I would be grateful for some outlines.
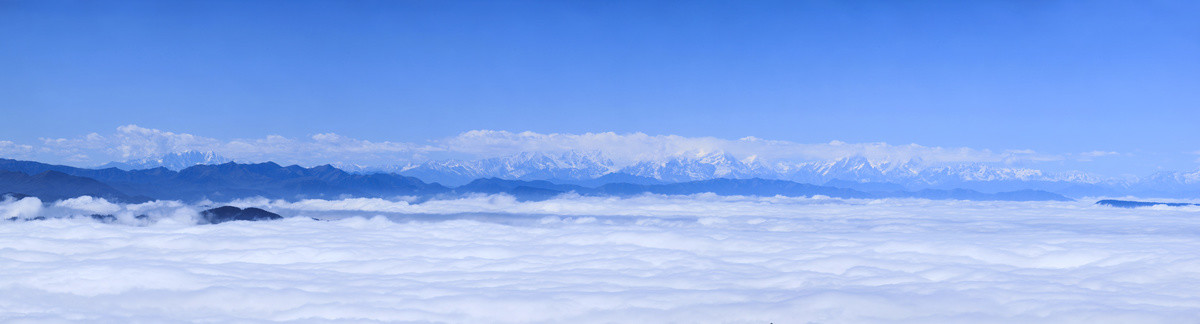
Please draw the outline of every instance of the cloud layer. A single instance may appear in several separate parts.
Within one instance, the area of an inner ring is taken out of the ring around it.
[[[1200,309],[1200,224],[1188,208],[1114,209],[1073,202],[1040,203],[725,197],[701,196],[645,196],[626,199],[567,197],[540,202],[519,202],[503,196],[481,196],[423,204],[378,200],[307,201],[294,203],[247,200],[235,204],[264,206],[291,216],[313,216],[333,221],[294,217],[283,221],[195,226],[169,221],[173,209],[182,215],[196,208],[165,202],[152,203],[163,220],[146,227],[101,224],[87,219],[0,223],[0,321],[155,322],[195,321],[599,323],[628,322],[788,323],[793,322],[1188,323]],[[142,211],[147,206],[122,206],[82,197],[47,207],[91,211]],[[0,203],[2,210],[19,202]]]
[[[390,163],[414,159],[424,152],[438,149],[409,143],[377,142],[354,139],[331,133],[316,134],[306,138],[292,138],[276,135],[271,135],[255,139],[236,139],[224,141],[213,138],[146,128],[135,125],[126,125],[117,128],[117,132],[109,135],[91,134],[74,138],[43,138],[40,152],[51,161],[60,159],[77,164],[101,164],[107,162],[159,157],[166,154],[188,151],[213,152],[226,157],[245,162],[257,162],[272,161],[313,165],[342,161],[369,163]],[[0,153],[6,147],[0,142]]]

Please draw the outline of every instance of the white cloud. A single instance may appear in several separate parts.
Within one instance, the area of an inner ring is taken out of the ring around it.
[[[222,155],[236,159],[251,161],[279,161],[311,165],[338,162],[351,162],[371,164],[387,164],[410,160],[413,156],[437,149],[419,145],[386,141],[376,142],[351,138],[333,133],[323,133],[314,135],[307,139],[294,139],[273,135],[260,139],[239,139],[231,141],[215,151]]]
[[[110,202],[102,198],[96,198],[88,196],[83,196],[79,197],[59,201],[54,204],[55,207],[59,207],[79,210],[99,214],[111,214],[119,211],[123,208],[120,205]]]
[[[118,128],[115,143],[115,149],[120,152],[122,157],[129,158],[160,156],[167,153],[194,150],[206,150],[220,144],[218,140],[189,134],[177,133],[145,128],[134,125],[125,125]]]
[[[46,151],[63,155],[81,156],[86,157],[90,155],[115,157],[121,159],[133,159],[151,157],[156,157],[169,153],[193,150],[198,151],[211,151],[220,146],[220,141],[213,139],[190,134],[178,133],[140,127],[136,125],[119,126],[116,133],[106,136],[96,133],[92,133],[76,138],[43,138],[42,142]]]
[[[98,224],[86,218],[0,224],[0,321],[181,322],[199,318],[219,322],[481,322],[498,323],[737,322],[927,323],[931,322],[1048,323],[1189,323],[1200,310],[1200,236],[1194,208],[1119,209],[1096,206],[1088,202],[988,202],[725,197],[698,195],[618,198],[567,197],[541,202],[520,202],[498,195],[416,204],[374,200],[314,201],[285,205],[268,201],[242,201],[290,215],[337,218],[322,222],[299,216],[281,221],[192,226],[161,222],[147,227]],[[157,202],[163,216],[172,208],[194,214],[190,206]]]
[[[296,163],[310,165],[322,164],[344,160],[350,160],[374,163],[390,163],[436,149],[407,143],[375,142],[350,138],[333,133],[316,134],[308,138],[295,139],[277,135],[270,135],[256,139],[236,139],[225,141],[191,134],[171,132],[131,125],[117,127],[117,132],[107,136],[94,133],[75,138],[42,138],[42,152],[70,162],[88,162],[99,164],[111,161],[159,157],[165,154],[189,151],[214,152],[225,157],[240,161],[249,162],[273,161],[286,164]],[[0,142],[0,151],[5,147]]]
[[[1079,161],[1092,161],[1097,158],[1119,156],[1123,154],[1113,151],[1104,151],[1096,150],[1094,151],[1085,152],[1077,154],[1078,158],[1076,159]]]
[[[6,220],[11,218],[26,219],[35,217],[41,214],[42,210],[42,201],[36,197],[27,197],[17,200],[12,199],[8,197],[0,202],[0,218]]]
[[[0,157],[24,157],[33,151],[33,147],[30,145],[17,144],[11,141],[0,141]]]
[[[1112,156],[1119,155],[1119,153],[1118,152],[1108,151],[1100,151],[1099,150],[1095,151],[1085,152],[1080,154],[1081,156],[1090,157],[1097,157]]]

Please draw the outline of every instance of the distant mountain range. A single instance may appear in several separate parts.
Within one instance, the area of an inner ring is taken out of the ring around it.
[[[232,160],[222,157],[213,152],[184,151],[186,152],[170,153],[157,158],[148,158],[118,162],[112,162],[99,166],[100,169],[109,168],[116,168],[124,170],[132,170],[151,169],[161,167],[176,171],[197,165],[205,165],[220,164],[233,161]]]
[[[614,182],[626,182],[640,184],[659,184],[729,178],[736,179],[770,179],[848,187],[863,190],[875,190],[886,187],[894,190],[967,189],[985,192],[1013,191],[1026,189],[1052,191],[1075,197],[1132,195],[1180,198],[1200,196],[1200,172],[1166,172],[1139,179],[1115,179],[1078,172],[1054,172],[984,163],[938,164],[926,163],[918,159],[903,161],[873,161],[861,156],[821,162],[764,162],[753,158],[738,159],[729,154],[717,153],[695,156],[681,156],[664,160],[619,164],[597,152],[568,152],[559,154],[523,153],[502,157],[473,160],[439,160],[420,163],[371,168],[343,166],[355,173],[386,172],[415,177],[427,181],[452,186],[462,185],[479,178],[495,178],[511,180],[544,180],[588,186],[596,186]]]
[[[409,165],[399,168],[384,169],[379,171],[393,172],[447,185],[461,185],[476,179],[485,178],[497,178],[517,180],[565,180],[574,181],[595,179],[607,174],[616,173],[613,161],[595,153],[568,152],[560,155],[552,155],[540,153],[521,153],[505,157],[474,160],[453,160],[431,161],[418,165]]]
[[[780,163],[768,164],[753,160],[739,160],[728,154],[714,154],[695,157],[679,157],[667,160],[639,162],[628,166],[617,167],[610,160],[594,155],[571,153],[556,155],[525,153],[507,157],[467,161],[459,160],[433,161],[395,171],[402,174],[426,178],[436,182],[438,178],[461,180],[488,177],[529,180],[538,179],[582,180],[591,179],[610,174],[623,174],[666,182],[678,182],[726,178],[746,179],[757,178],[788,180],[811,183],[821,183],[836,179],[863,182],[884,182],[917,187],[927,187],[950,183],[977,181],[981,182],[1000,181],[1038,181],[1088,183],[1099,183],[1102,179],[1081,174],[1049,174],[1038,170],[1014,168],[1002,168],[981,164],[968,164],[934,167],[924,165],[919,161],[909,161],[904,163],[874,162],[862,157],[852,157],[828,162]]]
[[[873,192],[883,192],[966,189],[982,192],[1005,192],[1025,190],[1039,190],[1059,193],[1070,197],[1131,195],[1144,197],[1189,198],[1200,196],[1200,170],[1187,172],[1162,172],[1138,179],[1119,179],[1102,177],[1079,172],[1051,172],[986,163],[932,164],[919,160],[895,161],[874,161],[858,156],[823,162],[766,162],[753,158],[736,159],[732,154],[719,153],[679,156],[664,160],[617,163],[598,152],[570,151],[556,154],[526,152],[507,156],[472,160],[434,160],[421,163],[376,167],[341,165],[336,167],[352,174],[367,176],[380,173],[410,177],[452,188],[465,185],[475,180],[491,178],[528,181],[540,180],[586,187],[597,187],[612,183],[625,183],[637,185],[657,185],[720,179],[763,179],[780,180]],[[160,157],[109,163],[97,169],[113,168],[130,171],[164,168],[170,171],[180,171],[195,166],[220,165],[231,161],[212,152],[188,152],[168,154]]]
[[[52,170],[48,170],[33,174],[28,174],[20,172],[0,170],[0,194],[9,194],[15,196],[35,196],[47,201],[51,201],[84,196],[93,196],[115,201],[138,202],[149,200],[149,197],[136,197],[128,195],[106,184],[91,178],[70,175],[65,173]]]
[[[726,178],[743,179],[757,178],[785,180],[807,183],[823,183],[833,180],[843,180],[868,183],[891,183],[913,189],[936,188],[954,188],[964,183],[1039,182],[1082,184],[1099,184],[1110,180],[1080,172],[1050,173],[1034,169],[1003,167],[979,163],[948,165],[934,165],[915,160],[901,162],[869,160],[861,156],[822,162],[763,162],[756,159],[737,159],[732,154],[718,153],[694,156],[680,156],[668,159],[620,165],[596,152],[569,152],[558,154],[534,153],[526,152],[503,157],[469,160],[438,160],[421,163],[381,167],[341,166],[354,173],[387,172],[417,177],[425,180],[450,185],[461,185],[475,179],[491,177],[518,180],[549,180],[575,182],[585,182],[607,176],[668,183]]]
[[[66,180],[80,182],[79,178],[99,182],[116,191],[96,191],[99,196],[126,201],[143,201],[151,199],[175,199],[192,201],[201,199],[224,200],[257,196],[282,199],[364,197],[390,197],[406,195],[431,195],[449,191],[445,187],[435,184],[428,184],[414,178],[388,174],[352,174],[327,165],[309,168],[294,166],[284,167],[271,162],[252,164],[227,163],[215,165],[197,165],[175,172],[164,167],[128,171],[115,168],[89,169],[47,164],[37,162],[0,159],[0,171],[19,173],[37,178],[60,174],[72,176]],[[0,182],[0,193],[10,192],[42,196],[20,191],[30,186],[22,184],[27,182]],[[59,188],[70,184],[54,176],[43,187]],[[52,191],[41,191],[59,196],[75,194],[71,192],[60,193]]]
[[[394,173],[350,173],[329,165],[306,168],[298,166],[283,166],[270,162],[254,164],[225,163],[214,165],[196,165],[176,171],[163,167],[129,171],[116,168],[89,169],[27,161],[0,159],[0,194],[29,195],[51,200],[87,195],[125,202],[137,202],[155,199],[175,199],[187,201],[211,200],[218,201],[249,197],[295,200],[312,198],[333,199],[356,197],[387,197],[408,196],[429,199],[475,194],[505,193],[524,200],[544,199],[568,192],[584,195],[623,196],[647,193],[664,194],[716,193],[721,195],[790,196],[824,196],[846,198],[915,198],[981,200],[1071,200],[1064,196],[1046,191],[1029,189],[990,193],[960,188],[948,190],[934,189],[907,191],[897,187],[882,186],[854,188],[833,183],[829,185],[816,185],[784,180],[755,178],[747,179],[724,178],[668,183],[641,181],[647,178],[630,178],[612,173],[588,180],[607,179],[614,182],[586,185],[561,182],[484,178],[474,180],[460,186],[449,187]]]

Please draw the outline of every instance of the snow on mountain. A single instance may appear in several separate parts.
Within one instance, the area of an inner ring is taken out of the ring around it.
[[[1077,171],[1065,172],[1047,172],[1035,169],[1003,167],[978,163],[936,167],[923,170],[919,173],[922,181],[929,184],[935,184],[958,181],[990,182],[1001,181],[1031,181],[1084,183],[1091,184],[1103,182],[1105,178]]]
[[[1052,173],[1034,169],[1008,167],[1001,165],[986,164],[930,165],[918,159],[903,161],[882,160],[877,162],[859,155],[831,161],[797,162],[764,162],[753,156],[740,159],[724,152],[710,152],[702,154],[681,154],[672,158],[638,162],[628,165],[618,165],[598,152],[569,152],[558,155],[526,152],[508,156],[475,160],[453,160],[431,161],[419,165],[404,167],[399,173],[445,184],[461,184],[480,178],[492,178],[531,180],[588,180],[611,174],[620,174],[659,180],[665,182],[678,182],[724,178],[746,179],[751,178],[780,179],[808,183],[823,183],[834,180],[868,183],[892,183],[914,188],[923,188],[959,184],[966,182],[1059,182],[1089,184],[1100,183],[1106,179],[1080,172]]]
[[[856,156],[830,161],[792,163],[777,163],[778,178],[801,182],[816,183],[821,183],[836,179],[863,182],[906,182],[919,176],[919,170],[924,167],[917,161],[896,162],[892,161],[872,161],[860,156]]]
[[[1144,181],[1150,183],[1168,184],[1189,185],[1200,184],[1200,169],[1196,170],[1183,172],[1159,172],[1152,175]]]
[[[329,163],[334,167],[350,173],[368,174],[371,173],[397,173],[417,167],[419,164],[408,163],[406,164],[380,165],[367,165],[339,162]]]
[[[568,151],[563,153],[524,152],[506,156],[472,160],[441,160],[385,166],[369,166],[341,164],[335,166],[349,172],[364,173],[380,172],[401,174],[448,185],[461,185],[480,178],[493,178],[524,180],[555,180],[574,181],[591,180],[607,175],[623,175],[653,179],[665,182],[678,182],[724,178],[746,179],[751,178],[778,179],[818,184],[834,180],[868,183],[892,183],[915,189],[920,188],[959,185],[965,183],[1011,182],[1053,182],[1087,184],[1101,183],[1108,179],[1080,172],[1052,173],[1039,170],[980,163],[949,165],[929,165],[918,159],[902,161],[888,160],[872,160],[860,155],[829,161],[788,162],[784,161],[765,162],[754,156],[739,159],[734,155],[722,152],[688,153],[665,159],[637,162],[621,166],[597,151]],[[231,161],[212,152],[189,151],[169,154],[161,157],[110,163],[103,166],[129,170],[161,167],[176,170],[199,164],[218,164]],[[1148,181],[1181,185],[1200,184],[1200,171],[1155,174]]]
[[[1200,170],[1194,170],[1191,171],[1158,172],[1129,185],[1129,190],[1137,195],[1148,197],[1165,197],[1180,196],[1193,197],[1200,196]]]
[[[1027,189],[1036,189],[1070,193],[1078,196],[1115,194],[1132,190],[1144,195],[1159,196],[1200,193],[1200,170],[1184,172],[1162,172],[1140,179],[1122,179],[1102,177],[1078,171],[1055,172],[991,163],[933,164],[917,159],[873,160],[860,155],[827,161],[765,161],[753,156],[741,158],[724,152],[682,153],[672,157],[653,160],[618,163],[597,151],[569,151],[562,153],[526,152],[505,156],[471,160],[467,159],[440,160],[385,166],[367,166],[338,163],[337,168],[356,173],[396,173],[450,186],[462,185],[479,178],[497,178],[515,180],[555,180],[566,183],[602,184],[622,179],[635,179],[639,182],[679,182],[725,178],[745,179],[756,178],[789,180],[804,183],[877,184],[910,190],[964,188],[990,192]],[[165,155],[159,158],[135,160],[104,165],[128,170],[161,167],[177,170],[200,164],[217,164],[230,161],[211,152],[205,153],[191,151]]]
[[[213,152],[184,151],[186,152],[171,153],[155,158],[148,158],[118,162],[111,162],[101,166],[101,168],[115,167],[119,169],[128,170],[148,169],[162,167],[176,171],[196,165],[204,165],[219,164],[231,162],[231,160],[218,155]]]
[[[453,160],[431,161],[399,171],[402,175],[418,177],[427,181],[432,181],[450,185],[463,184],[475,179],[495,177],[505,179],[536,180],[548,179],[581,180],[593,179],[614,172],[614,162],[597,152],[583,152],[572,151],[555,155],[544,153],[524,152],[508,156],[474,160]]]
[[[667,160],[642,162],[620,169],[619,172],[642,177],[652,178],[669,182],[677,182],[712,179],[717,178],[766,178],[776,174],[765,166],[759,163],[752,158],[745,161],[737,159],[731,155],[722,153],[704,155],[679,157]]]

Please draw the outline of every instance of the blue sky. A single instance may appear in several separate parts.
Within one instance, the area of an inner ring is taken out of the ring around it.
[[[74,138],[130,125],[225,140],[276,135],[297,139],[327,133],[373,142],[423,143],[477,129],[555,133],[617,132],[736,139],[748,136],[799,143],[876,142],[999,151],[1026,150],[1058,155],[1097,151],[1120,153],[1111,158],[1088,161],[1081,168],[1113,173],[1195,168],[1200,129],[1200,4],[1182,1],[893,1],[673,2],[225,1],[113,2],[0,0],[0,123],[0,140],[35,145],[45,138]]]

